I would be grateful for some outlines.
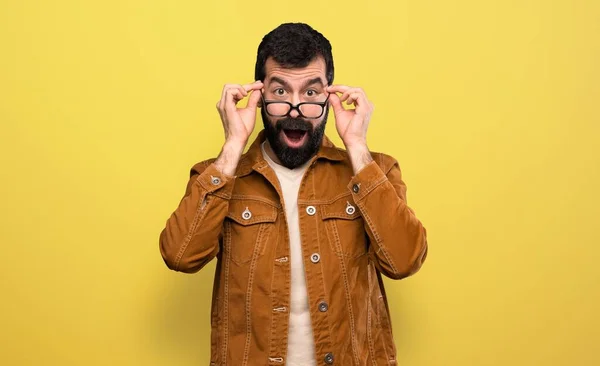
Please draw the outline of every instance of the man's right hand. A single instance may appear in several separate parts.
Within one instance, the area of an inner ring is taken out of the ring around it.
[[[223,89],[221,98],[216,106],[222,120],[226,142],[242,144],[245,146],[254,128],[256,117],[256,110],[260,97],[260,91],[263,87],[263,83],[260,80],[253,83],[244,85],[234,84],[226,84]],[[242,108],[237,108],[237,103],[247,96],[250,91],[250,96],[246,107]]]
[[[262,81],[257,81],[253,83],[244,85],[234,84],[228,84],[224,86],[221,98],[216,106],[221,118],[225,134],[225,143],[221,152],[215,163],[216,167],[224,174],[229,176],[233,176],[238,163],[249,138],[254,129],[256,118],[256,109],[261,96],[260,89],[264,88]],[[249,94],[250,92],[250,96],[246,107],[242,108],[237,108],[237,103]]]

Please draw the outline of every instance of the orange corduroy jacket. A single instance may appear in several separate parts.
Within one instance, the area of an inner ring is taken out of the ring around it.
[[[298,198],[299,223],[308,299],[315,345],[315,355],[318,365],[396,365],[396,352],[382,275],[395,279],[402,279],[418,271],[426,258],[428,248],[425,228],[406,203],[406,189],[397,160],[385,154],[372,153],[373,161],[355,175],[346,151],[336,148],[326,136],[319,151],[313,158],[301,182]],[[285,365],[287,346],[291,278],[289,240],[282,193],[275,173],[263,158],[260,145],[264,138],[264,130],[240,160],[234,177],[226,177],[215,168],[213,159],[198,163],[192,169],[184,196],[160,233],[160,251],[168,268],[187,273],[197,272],[213,259],[217,258],[211,313],[211,365],[243,366],[248,365]]]

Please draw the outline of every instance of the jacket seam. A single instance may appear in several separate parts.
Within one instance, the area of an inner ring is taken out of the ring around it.
[[[344,262],[344,258],[340,242],[339,235],[335,222],[332,221],[330,224],[333,232],[336,246],[340,254],[338,257],[340,263],[342,274],[344,281],[345,296],[348,307],[348,309],[350,320],[351,333],[352,349],[354,358],[358,365],[360,364],[356,349],[357,345],[355,325],[355,321],[350,296],[346,267]]]
[[[366,210],[362,209],[361,208],[361,212],[372,232],[380,251],[382,251],[391,268],[393,272],[397,273],[397,269],[393,261],[389,255],[383,244],[383,241],[376,230],[374,224]]]
[[[208,198],[206,194],[204,194],[199,202],[189,231],[184,240],[176,257],[175,268],[177,271],[180,267],[180,263],[183,256],[188,247],[192,237],[198,227],[198,223],[207,211],[203,209],[208,205],[209,196]]]
[[[386,325],[383,322],[384,317],[386,318],[386,322],[389,324],[390,320],[387,313],[387,307],[384,307],[383,311],[378,311],[378,316],[382,335],[381,339],[382,343],[382,347],[385,354],[386,362],[389,366],[391,359],[387,350],[386,337],[389,333],[391,342],[393,342],[393,337],[389,332]],[[385,301],[384,300],[379,281],[377,282],[378,294],[377,298],[377,302],[378,310],[381,308],[381,302]]]
[[[372,303],[371,305],[373,287],[372,286],[372,281],[371,266],[369,262],[367,275],[368,277],[368,285],[369,289],[368,293],[367,310],[368,324],[367,335],[369,346],[370,355],[371,361],[374,366],[377,366],[375,358],[376,353],[375,352],[373,337],[372,332]]]
[[[349,192],[344,192],[328,200],[302,200],[298,199],[298,204],[315,204],[326,205],[331,204],[341,199],[353,195]]]
[[[228,321],[229,295],[229,264],[231,259],[230,248],[225,250],[225,254],[224,273],[224,282],[223,317],[223,333],[222,356],[222,361],[223,365],[227,365],[227,354],[228,342],[229,338],[228,333],[229,319]],[[231,231],[230,224],[225,223],[225,240],[226,246],[231,246]]]
[[[380,319],[379,321],[381,329],[380,330],[382,333],[381,341],[382,343],[382,347],[385,354],[386,362],[387,363],[389,364],[390,357],[388,353],[386,341],[386,336],[387,330],[382,321],[382,317],[387,315],[385,313],[381,315],[381,312],[378,312]],[[382,300],[379,296],[377,299],[377,303],[378,307],[380,307],[380,303]],[[376,285],[379,286],[379,283]]]
[[[219,190],[211,192],[211,194],[217,197],[219,197],[223,199],[227,200],[231,199],[231,195],[223,193],[222,194]]]
[[[388,179],[386,175],[383,175],[383,176],[373,182],[366,187],[364,192],[363,193],[360,197],[361,199],[365,197],[374,190],[382,184]]]
[[[244,352],[243,365],[247,365],[248,361],[250,344],[251,340],[251,317],[250,315],[252,295],[252,289],[257,260],[262,247],[263,239],[266,229],[266,225],[262,224],[260,228],[255,245],[252,260],[250,267],[248,285],[247,285],[245,309],[246,321],[246,340]]]
[[[231,200],[248,200],[261,202],[269,205],[273,207],[278,209],[281,208],[281,205],[273,202],[272,201],[262,197],[257,196],[241,195],[232,195],[228,198]]]

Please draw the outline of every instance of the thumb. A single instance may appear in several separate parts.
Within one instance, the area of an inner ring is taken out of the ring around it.
[[[260,90],[253,90],[250,95],[249,100],[248,98],[248,103],[246,108],[256,108],[259,101],[260,101],[261,97],[261,95]]]
[[[342,103],[339,97],[336,93],[332,93],[329,98],[331,105],[336,115],[344,111],[344,109],[342,105]]]

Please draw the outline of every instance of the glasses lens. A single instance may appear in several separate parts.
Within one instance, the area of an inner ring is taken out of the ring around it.
[[[322,113],[324,108],[320,105],[316,104],[301,104],[299,108],[302,114],[305,116],[309,118],[315,118],[319,117]]]
[[[283,116],[287,115],[290,109],[290,106],[286,103],[271,103],[267,105],[267,113],[273,116]]]

